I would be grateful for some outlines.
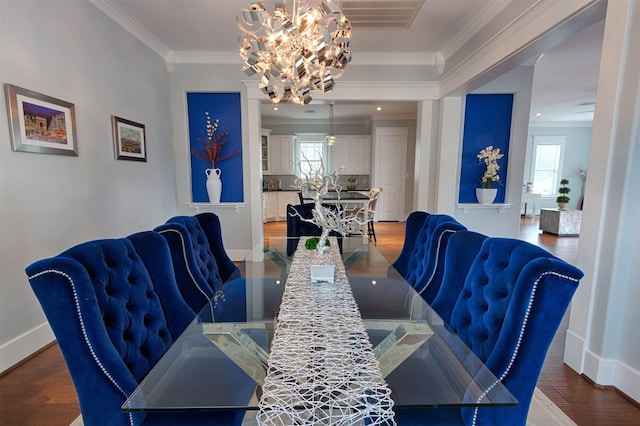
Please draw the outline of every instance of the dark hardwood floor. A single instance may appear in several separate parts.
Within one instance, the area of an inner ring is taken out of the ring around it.
[[[0,377],[0,425],[5,426],[67,426],[81,413],[75,391],[58,346],[52,344]],[[598,389],[562,362],[567,324],[566,317],[551,346],[538,382],[538,387],[578,425],[601,425],[640,426],[640,408],[612,389]],[[520,238],[542,247],[568,262],[575,264],[579,239],[567,237],[561,238],[537,232],[537,219],[522,219]],[[390,262],[396,259],[402,248],[404,236],[404,223],[383,222],[374,224],[378,241],[377,247]],[[265,235],[284,236],[286,232],[284,221],[265,224]]]

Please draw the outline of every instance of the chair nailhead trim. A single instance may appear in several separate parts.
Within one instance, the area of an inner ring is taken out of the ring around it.
[[[548,271],[541,274],[536,280],[532,289],[525,315],[520,331],[517,343],[514,351],[507,367],[500,377],[482,393],[476,402],[480,402],[496,385],[504,380],[512,367],[518,354],[528,321],[531,308],[533,304],[539,282],[545,275],[554,275],[570,281],[579,282],[579,280],[553,271]],[[478,411],[480,407],[475,407],[472,425],[475,426],[477,422]]]
[[[200,286],[193,275],[191,269],[190,271],[189,263],[187,260],[186,248],[185,244],[184,237],[180,231],[176,229],[166,229],[160,231],[161,234],[169,232],[173,232],[177,233],[180,239],[183,256],[183,260],[184,260],[187,271],[193,283],[199,292],[204,296],[207,301],[211,301],[207,294]]]
[[[188,273],[193,283],[197,289],[203,296],[208,302],[207,303],[210,308],[212,318],[214,318],[214,309],[217,305],[219,299],[222,298],[224,301],[224,295],[221,297],[219,297],[217,292],[214,296],[214,302],[212,305],[211,300],[207,294],[199,285],[192,273],[189,267],[189,262],[187,261],[186,248],[184,237],[180,231],[172,228],[159,231],[162,234],[168,232],[173,232],[177,233],[180,239],[183,256],[184,263]]]
[[[78,297],[74,281],[69,275],[61,271],[53,269],[48,269],[28,277],[29,280],[35,279],[43,275],[50,273],[54,273],[65,277],[71,285],[74,301],[84,340],[90,352],[92,357],[98,366],[99,368],[112,384],[127,398],[128,396],[106,369],[98,358],[90,341],[87,335],[83,317],[78,300]],[[128,413],[130,426],[134,426],[133,417],[133,413]]]
[[[451,230],[446,230],[439,236],[438,243],[436,253],[436,257],[435,266],[432,271],[431,275],[427,282],[423,287],[418,293],[421,294],[428,288],[432,281],[436,273],[438,265],[437,259],[438,259],[441,248],[442,239],[443,239],[445,233],[454,233],[457,231]]]

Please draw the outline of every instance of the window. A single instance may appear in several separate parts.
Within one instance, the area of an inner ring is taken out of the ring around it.
[[[533,163],[531,169],[531,182],[533,182],[533,192],[541,194],[544,197],[551,197],[555,196],[559,183],[564,150],[564,146],[566,141],[566,136],[534,136],[534,142],[532,159]]]
[[[309,174],[313,170],[318,170],[326,156],[326,150],[324,140],[324,135],[298,135],[295,159],[298,171],[301,174]]]

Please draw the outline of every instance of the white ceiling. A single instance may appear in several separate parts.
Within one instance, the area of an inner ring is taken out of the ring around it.
[[[239,9],[248,4],[249,0],[89,0],[95,5],[162,55],[173,54],[213,54],[225,58],[236,58],[239,31],[236,24],[236,16]],[[445,59],[472,34],[468,29],[477,27],[504,8],[510,2],[502,0],[424,0],[414,17],[408,29],[388,29],[386,23],[369,29],[363,22],[353,28],[351,45],[355,64],[361,57],[370,58],[381,52],[380,57],[396,54],[421,58],[439,55]],[[535,71],[531,123],[592,122],[595,93],[602,40],[603,24],[599,23],[545,53],[538,61]],[[377,103],[336,104],[334,114],[336,120],[416,117],[416,103],[387,102],[382,105],[382,111],[376,111]],[[263,120],[314,119],[328,120],[329,108],[325,102],[302,106],[281,103],[276,113],[268,102],[263,105]],[[391,6],[388,16],[407,0],[343,0],[346,6],[366,6],[372,9]],[[266,10],[273,10],[274,0],[264,0]],[[533,116],[536,112],[543,113],[540,117]]]

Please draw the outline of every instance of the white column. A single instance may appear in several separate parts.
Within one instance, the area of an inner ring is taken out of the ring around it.
[[[248,139],[249,171],[248,175],[249,181],[248,185],[245,184],[245,188],[248,188],[251,210],[251,247],[254,247],[262,239],[263,235],[262,206],[262,185],[261,181],[262,177],[261,148],[261,121],[260,102],[256,99],[247,99],[247,117]]]
[[[459,179],[461,138],[463,118],[463,105],[461,97],[446,97],[441,100],[440,131],[436,175],[436,195],[435,210],[431,213],[445,214],[454,215],[455,206],[457,202]]]
[[[609,1],[607,7],[606,21],[586,186],[581,235],[577,263],[585,275],[573,300],[565,353],[565,363],[602,385],[612,385],[640,402],[640,357],[638,357],[640,312],[636,307],[640,296],[640,268],[637,263],[640,256],[640,225],[637,218],[640,207],[637,185],[640,178],[638,167],[640,160],[640,58],[637,54],[640,49],[640,3],[635,1]]]
[[[432,158],[431,155],[432,145],[438,141],[434,137],[434,117],[435,101],[425,100],[417,103],[417,120],[416,133],[415,156],[414,186],[413,201],[413,210],[432,211],[434,208],[434,196],[432,186],[432,176],[436,175],[432,171],[431,162]]]

